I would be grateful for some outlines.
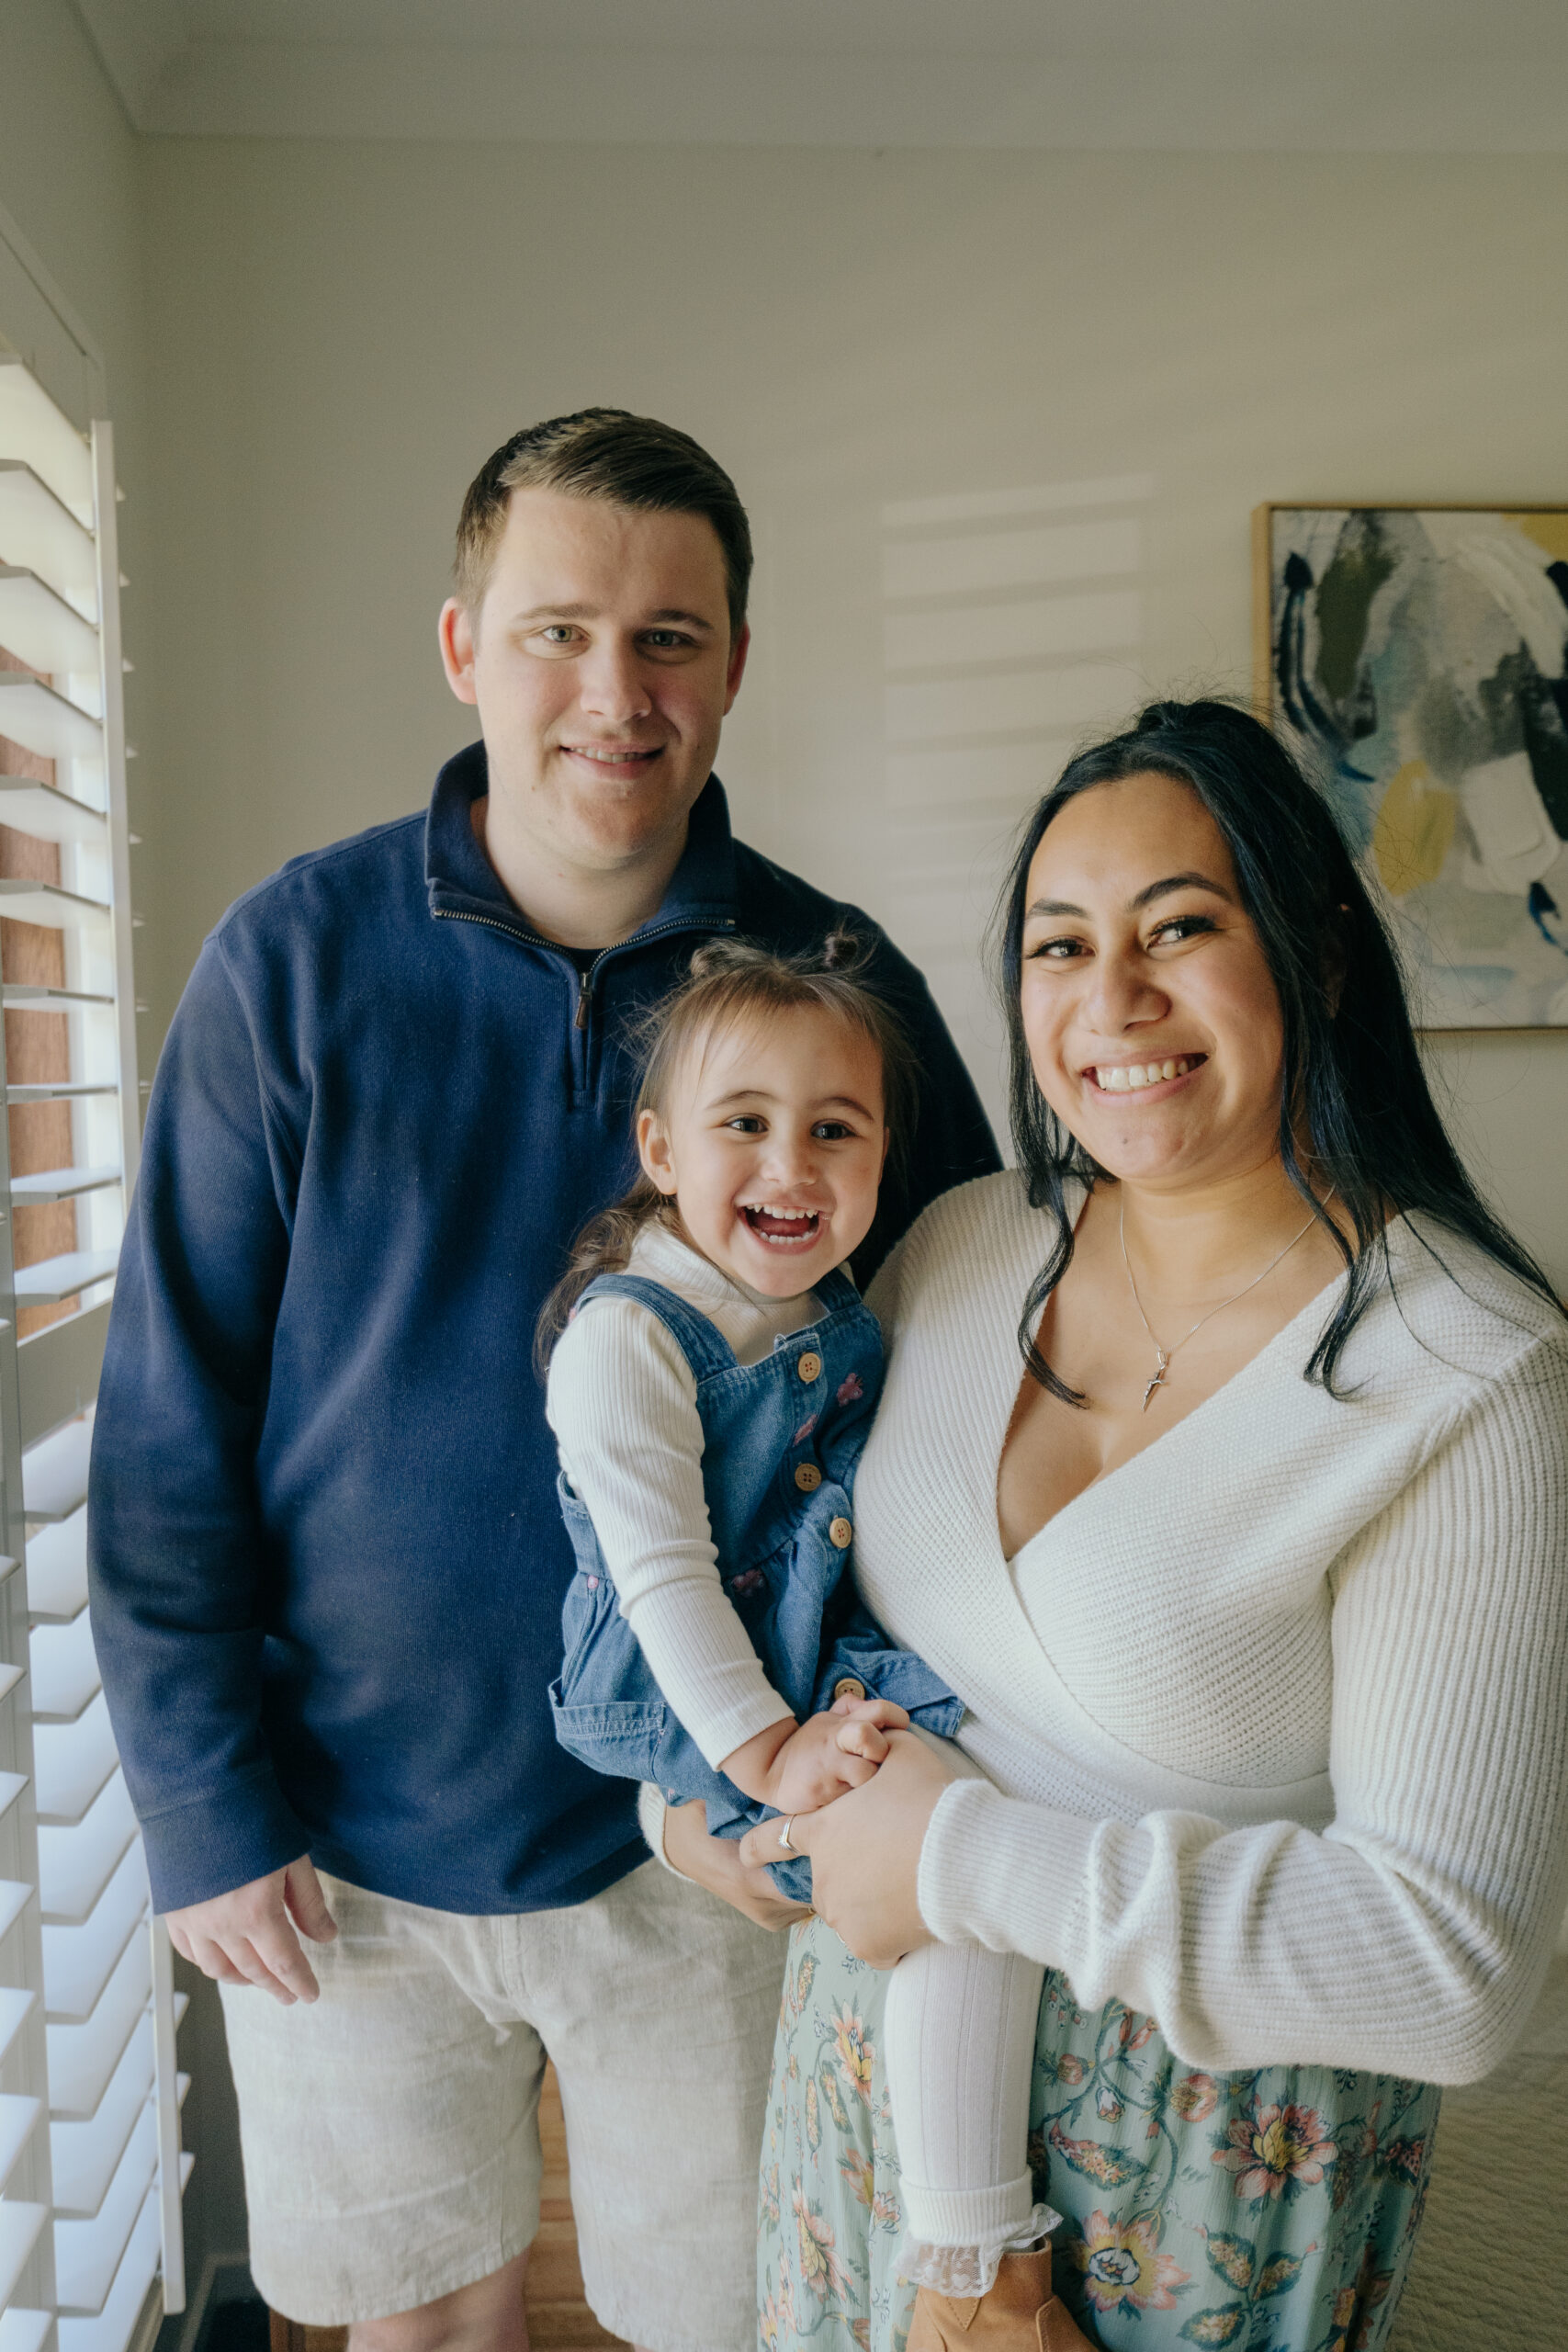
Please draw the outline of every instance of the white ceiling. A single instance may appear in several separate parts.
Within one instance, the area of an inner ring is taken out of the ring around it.
[[[886,145],[1568,152],[1568,0],[75,0],[135,127],[151,133],[281,136],[492,138]]]

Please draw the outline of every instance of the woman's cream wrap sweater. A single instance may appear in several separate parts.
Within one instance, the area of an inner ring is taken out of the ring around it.
[[[1008,1564],[996,1528],[997,1463],[1021,1376],[1015,1326],[1052,1232],[1012,1171],[964,1186],[930,1207],[873,1286],[890,1359],[883,1403],[857,1479],[855,1564],[863,1596],[884,1625],[951,1682],[973,1710],[958,1737],[991,1781],[956,1782],[942,1798],[923,1845],[918,1896],[935,1935],[1020,1951],[1064,1971],[1087,2007],[1114,1996],[1152,2013],[1184,2062],[1217,2069],[1312,2062],[1457,2083],[1487,2074],[1525,2018],[1552,1949],[1568,1893],[1568,1325],[1465,1241],[1397,1221],[1389,1234],[1394,1291],[1376,1297],[1341,1363],[1341,1402],[1301,1376],[1338,1286],[1322,1295],[1213,1398],[1067,1506]]]

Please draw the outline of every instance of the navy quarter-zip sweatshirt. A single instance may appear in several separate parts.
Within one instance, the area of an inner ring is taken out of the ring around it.
[[[585,1900],[643,1860],[629,1784],[598,1777],[557,1747],[546,1691],[560,1663],[560,1607],[573,1563],[554,1496],[555,1456],[530,1356],[536,1317],[577,1231],[632,1180],[629,1110],[637,1075],[623,1042],[626,1019],[675,982],[702,938],[728,933],[791,951],[812,947],[846,917],[876,945],[874,971],[912,1031],[922,1075],[922,1104],[904,1182],[887,1185],[861,1276],[929,1199],[998,1163],[976,1095],[919,975],[869,922],[733,840],[716,776],[694,804],[684,854],[658,914],[581,975],[569,953],[536,937],[506,895],[471,831],[470,803],[488,787],[482,744],[446,765],[428,810],[293,861],[231,907],[207,941],[168,1035],[153,1089],[103,1366],[90,1491],[91,1605],[102,1676],[161,1911],[224,1893],[309,1852],[319,1866],[378,1893],[458,1913],[520,1912]]]

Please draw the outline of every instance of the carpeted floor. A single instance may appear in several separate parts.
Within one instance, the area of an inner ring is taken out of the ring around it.
[[[1519,2049],[1483,2084],[1445,2092],[1426,2219],[1388,2352],[1563,2352],[1568,2344],[1568,1959],[1559,1959]]]

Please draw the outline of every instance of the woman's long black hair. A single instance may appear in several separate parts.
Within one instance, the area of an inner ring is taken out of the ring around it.
[[[1289,1180],[1337,1244],[1350,1278],[1305,1367],[1305,1377],[1337,1395],[1335,1374],[1353,1329],[1388,1273],[1386,1223],[1391,1210],[1419,1213],[1474,1243],[1532,1290],[1557,1304],[1546,1274],[1489,1210],[1463,1170],[1427,1089],[1393,946],[1325,801],[1276,736],[1242,708],[1215,700],[1151,704],[1125,731],[1078,754],[1041,802],[1022,836],[999,902],[999,980],[1010,1043],[1011,1129],[1031,1205],[1055,1211],[1058,1239],[1026,1299],[1018,1339],[1033,1377],[1066,1402],[1083,1401],[1051,1368],[1032,1337],[1043,1306],[1071,1263],[1075,1239],[1064,1196],[1069,1179],[1092,1183],[1103,1171],[1050,1109],[1035,1080],[1021,1018],[1021,945],[1031,864],[1047,828],[1068,802],[1094,786],[1152,772],[1189,785],[1222,831],[1279,998],[1284,1036],[1279,1146]],[[1322,1206],[1331,1187],[1354,1232],[1348,1241]],[[1303,1136],[1311,1155],[1311,1182],[1300,1159]]]

